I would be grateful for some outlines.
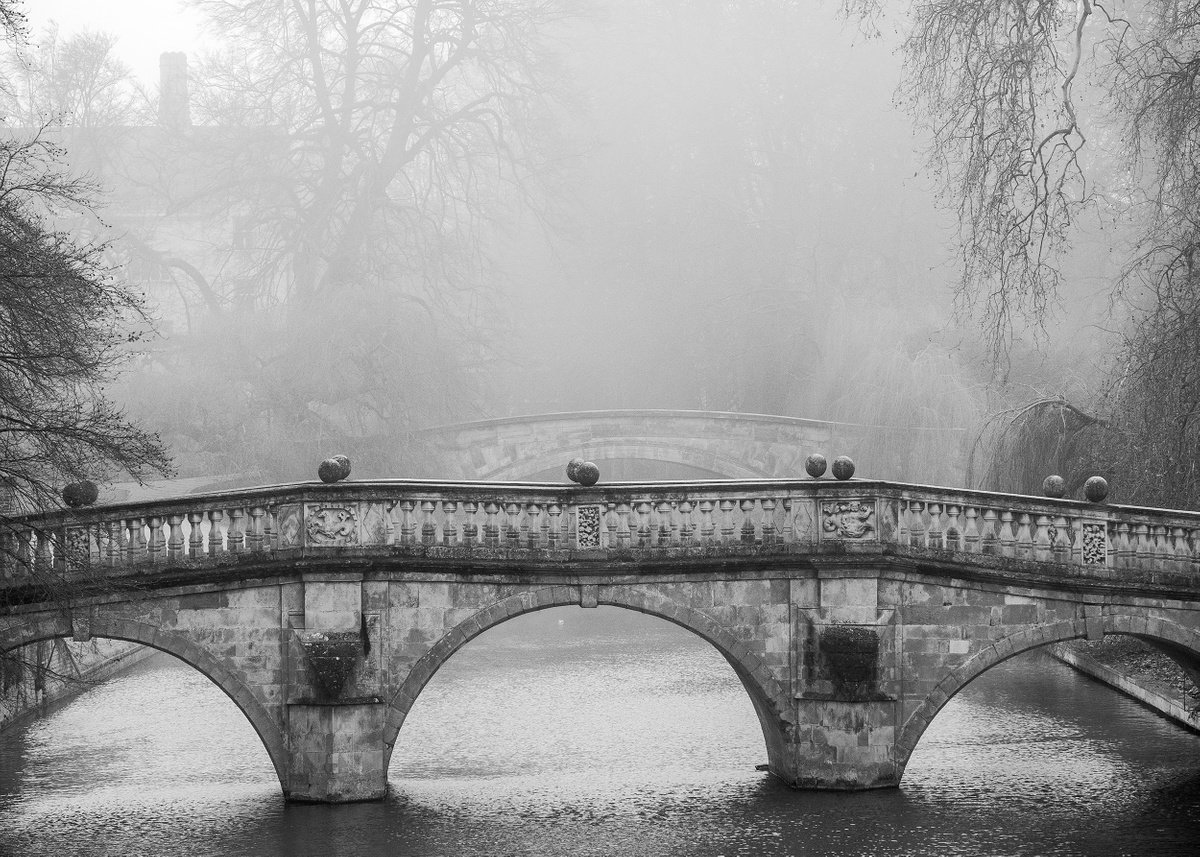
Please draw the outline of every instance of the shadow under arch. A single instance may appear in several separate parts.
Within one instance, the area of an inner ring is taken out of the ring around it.
[[[930,723],[946,703],[978,676],[997,664],[1026,651],[1055,643],[1087,637],[1085,620],[1079,619],[1026,628],[995,642],[981,650],[946,675],[920,707],[907,718],[897,739],[895,750],[897,766],[901,780],[910,757]],[[1103,616],[1104,634],[1120,634],[1136,637],[1154,645],[1175,659],[1191,663],[1193,669],[1200,665],[1200,633],[1166,619],[1123,614]]]
[[[762,728],[772,771],[783,771],[787,762],[785,741],[790,719],[788,697],[781,685],[770,675],[762,661],[720,625],[701,612],[662,596],[646,596],[641,593],[618,592],[599,595],[597,605],[620,607],[667,620],[696,634],[714,646],[732,667],[748,693]],[[479,611],[442,636],[416,663],[390,701],[384,740],[385,748],[384,770],[385,776],[403,723],[420,693],[440,667],[469,641],[488,629],[516,616],[549,608],[580,605],[578,589],[573,587],[548,587],[508,597]]]
[[[286,741],[276,721],[237,676],[212,655],[181,634],[163,630],[156,626],[133,620],[94,616],[90,623],[90,636],[136,643],[170,654],[200,672],[227,695],[245,716],[263,743],[282,787],[286,788]],[[0,654],[22,646],[50,639],[73,637],[73,630],[70,622],[65,616],[32,620],[0,630]]]
[[[733,458],[709,450],[689,448],[684,438],[671,442],[631,440],[625,441],[598,440],[588,443],[559,447],[503,464],[479,475],[477,478],[492,481],[519,481],[533,474],[558,467],[563,468],[564,480],[566,463],[572,458],[638,458],[686,465],[720,474],[717,478],[742,479],[758,479],[775,477],[775,473],[762,468],[752,467]]]

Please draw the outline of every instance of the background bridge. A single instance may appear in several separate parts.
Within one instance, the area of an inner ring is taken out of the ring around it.
[[[610,484],[587,489],[562,485],[399,481],[289,485],[31,517],[22,520],[3,553],[0,651],[43,639],[104,637],[139,642],[172,653],[206,674],[236,702],[261,736],[289,798],[324,802],[382,797],[390,755],[414,700],[438,668],[469,639],[510,617],[549,607],[614,605],[662,617],[704,637],[726,657],[755,703],[772,771],[795,786],[852,789],[896,785],[925,727],[950,697],[987,668],[1026,649],[1068,639],[1130,633],[1159,645],[1194,676],[1200,675],[1200,515],[860,480],[750,480]]]

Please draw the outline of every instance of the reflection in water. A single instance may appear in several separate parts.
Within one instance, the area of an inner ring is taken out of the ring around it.
[[[940,713],[913,758],[901,789],[854,794],[797,793],[755,769],[765,758],[762,735],[748,698],[727,663],[705,643],[659,620],[620,618],[603,611],[560,611],[511,621],[461,650],[431,682],[410,715],[391,763],[392,796],[383,803],[332,807],[284,805],[273,769],[257,737],[237,709],[203,677],[164,656],[95,689],[0,745],[0,853],[38,855],[103,854],[267,855],[456,854],[784,855],[789,854],[1195,854],[1200,847],[1200,740],[1046,658],[1026,656],[1003,664],[972,684]]]

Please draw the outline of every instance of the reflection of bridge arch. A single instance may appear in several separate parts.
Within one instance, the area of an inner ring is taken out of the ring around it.
[[[497,419],[426,429],[415,436],[423,451],[427,475],[442,478],[520,480],[561,469],[573,457],[597,460],[629,459],[681,464],[702,472],[696,475],[725,478],[802,477],[804,458],[816,451],[831,457],[848,451],[861,432],[860,426],[780,416],[718,412],[661,410],[608,410],[549,414]]]
[[[201,673],[228,696],[245,716],[262,741],[281,783],[286,787],[287,755],[286,742],[275,720],[236,674],[185,634],[166,630],[158,626],[135,620],[94,615],[89,623],[90,635],[94,637],[138,643],[169,654]],[[63,616],[44,616],[5,628],[0,633],[0,655],[21,647],[45,640],[64,638],[69,640],[74,634],[70,621]]]
[[[650,594],[632,587],[604,587],[596,602],[597,606],[616,606],[664,619],[685,628],[713,645],[729,663],[747,691],[758,716],[771,762],[780,767],[786,764],[786,732],[792,706],[788,694],[759,658],[719,623],[700,610],[660,594]],[[481,610],[445,633],[412,668],[391,701],[385,742],[387,749],[386,768],[402,725],[420,693],[440,667],[468,642],[485,631],[517,616],[540,610],[581,604],[578,592],[572,587],[547,587],[542,589],[508,597]]]
[[[902,772],[923,735],[940,710],[959,692],[975,679],[994,666],[1024,652],[1047,645],[1088,637],[1078,621],[1060,621],[1055,623],[1027,628],[1007,636],[982,649],[947,674],[919,707],[908,716],[898,737],[895,751],[897,768]],[[1200,633],[1167,620],[1136,615],[1105,615],[1103,619],[1103,633],[1134,636],[1158,647],[1177,660],[1195,680],[1200,663]]]

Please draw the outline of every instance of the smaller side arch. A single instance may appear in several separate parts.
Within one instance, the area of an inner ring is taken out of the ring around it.
[[[989,645],[948,673],[919,707],[906,720],[896,741],[896,758],[901,774],[926,729],[943,706],[968,684],[992,666],[1030,649],[1087,636],[1084,619],[1076,619],[1023,629]],[[1187,652],[1200,660],[1200,634],[1169,620],[1126,614],[1103,616],[1104,634],[1123,634],[1142,638],[1152,643],[1160,642]]]
[[[287,745],[278,723],[241,680],[214,656],[180,633],[161,629],[154,625],[129,619],[94,616],[89,624],[92,636],[141,644],[172,655],[200,672],[228,696],[243,713],[262,741],[282,786],[286,784]],[[38,618],[4,628],[0,633],[0,654],[22,646],[49,639],[72,637],[73,632],[69,618],[58,615]]]
[[[700,611],[662,596],[651,597],[642,593],[612,592],[601,586],[598,604],[621,607],[661,618],[688,629],[713,645],[731,665],[748,692],[763,730],[770,760],[781,765],[786,753],[786,735],[792,715],[787,694],[758,657],[724,628]],[[484,631],[518,615],[560,606],[580,606],[578,586],[558,586],[534,590],[511,596],[482,609],[443,635],[414,665],[389,703],[385,733],[385,771],[388,765],[401,728],[419,694],[437,671],[456,651]]]

